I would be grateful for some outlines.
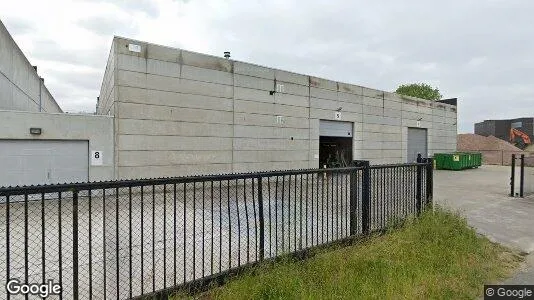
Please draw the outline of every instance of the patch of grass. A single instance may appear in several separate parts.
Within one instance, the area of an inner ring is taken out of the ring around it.
[[[334,248],[322,251],[310,259],[299,261],[289,260],[259,267],[236,278],[225,285],[199,296],[205,299],[358,299],[366,298],[407,299],[448,298],[458,299],[475,298],[482,295],[482,287],[484,283],[491,283],[506,276],[519,264],[521,257],[475,233],[459,215],[437,209],[436,213],[428,212],[424,213],[421,218],[409,220],[384,234],[351,246]]]

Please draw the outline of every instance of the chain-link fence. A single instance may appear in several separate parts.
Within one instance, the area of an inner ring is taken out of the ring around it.
[[[280,171],[272,172],[90,183],[4,188],[0,189],[0,242],[5,249],[0,256],[0,282],[16,279],[23,283],[43,283],[49,280],[61,284],[62,292],[49,298],[78,299],[122,299],[159,294],[167,295],[175,289],[202,284],[222,277],[240,268],[266,260],[384,229],[390,224],[421,212],[432,199],[432,162],[414,164],[352,167],[348,168]],[[9,295],[5,289],[0,289],[0,299],[20,299],[23,295]]]

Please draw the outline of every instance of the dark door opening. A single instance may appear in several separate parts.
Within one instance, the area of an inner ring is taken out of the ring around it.
[[[349,166],[352,160],[352,137],[340,137],[324,136],[320,136],[319,144],[319,168],[324,168],[325,164],[327,168],[344,167]]]

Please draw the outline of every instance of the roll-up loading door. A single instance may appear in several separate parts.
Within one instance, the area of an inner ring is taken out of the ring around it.
[[[0,140],[0,178],[0,186],[13,186],[78,182],[88,182],[88,141],[56,140]]]
[[[416,162],[418,153],[423,157],[427,157],[427,129],[421,128],[408,128],[407,153],[407,162],[410,163]]]
[[[353,123],[351,122],[332,121],[328,120],[320,120],[320,136],[343,137],[353,137]]]

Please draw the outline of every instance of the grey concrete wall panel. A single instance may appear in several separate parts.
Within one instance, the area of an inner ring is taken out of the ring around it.
[[[344,137],[353,137],[353,123],[349,122],[332,121],[326,120],[320,120],[320,136]]]
[[[121,118],[158,120],[169,121],[183,121],[201,123],[209,123],[216,120],[218,123],[227,124],[232,124],[233,115],[232,112],[228,112],[212,110],[185,108],[170,108],[163,106],[146,105],[130,103],[119,103],[119,108],[121,111]]]
[[[402,114],[400,110],[385,108],[383,110],[383,115],[384,117],[388,117],[401,118],[402,116]]]
[[[283,116],[281,119],[281,123],[277,123],[277,117],[272,115],[251,114],[247,113],[239,113],[235,112],[234,115],[234,124],[239,125],[246,125],[269,126],[282,126],[296,128],[309,128],[309,118],[299,118]]]
[[[271,95],[267,92],[262,90],[258,90],[249,88],[245,88],[239,87],[234,86],[234,99],[240,99],[253,101],[262,102],[272,103],[275,101],[274,98],[275,96]]]
[[[234,111],[236,112],[251,113],[255,114],[274,115],[274,108],[275,104],[273,103],[267,103],[259,102],[244,100],[234,100]]]
[[[131,72],[133,71],[118,70],[117,73],[117,84],[120,86],[124,86],[135,87],[139,88],[146,89],[147,85],[147,74],[145,73]],[[162,87],[166,89],[167,86]]]
[[[328,90],[319,88],[311,87],[310,90],[310,96],[312,97],[325,99],[332,100],[338,100],[338,92],[333,90]]]
[[[174,121],[143,120],[139,119],[118,119],[118,134],[148,135],[163,136],[186,136],[209,137],[233,137],[233,124],[207,123],[197,123]]]
[[[338,83],[334,81],[329,80],[310,76],[310,86],[313,87],[323,89],[338,91]]]
[[[257,78],[249,76],[237,74],[235,74],[234,82],[235,86],[243,87],[248,88],[259,90],[267,91],[272,91],[276,89],[274,84],[274,80]]]
[[[363,95],[363,87],[355,85],[344,83],[339,82],[338,85],[338,91],[345,93],[359,95]]]
[[[307,161],[308,159],[307,155],[300,150],[281,150],[277,151],[259,150],[254,150],[250,151],[234,151],[234,162],[239,163],[244,163],[267,162],[277,162],[300,161]]]
[[[216,174],[232,173],[232,164],[186,164],[182,165],[151,166],[127,167],[120,167],[120,174],[121,178],[128,179],[150,178],[171,177],[179,175],[182,176]]]
[[[234,149],[237,150],[301,150],[308,150],[308,140],[301,140],[279,139],[265,139],[243,138],[234,138]]]
[[[382,148],[384,150],[395,150],[399,151],[397,155],[394,157],[401,157],[402,155],[402,154],[399,149],[402,149],[402,142],[398,141],[394,142],[390,141],[384,142],[383,141]]]
[[[251,172],[259,170],[264,170],[268,171],[273,170],[301,169],[304,169],[309,167],[308,161],[289,161],[285,162],[270,162],[264,163],[266,162],[248,163],[234,163],[234,172]]]
[[[310,105],[308,96],[305,97],[296,95],[286,94],[276,93],[274,96],[274,102],[279,104],[283,104],[295,106],[305,107],[309,107]]]
[[[154,90],[141,90],[146,92],[146,96],[134,100],[134,99],[124,97],[124,94],[121,94],[121,101],[126,99],[130,102],[144,104],[148,104],[171,107],[195,108],[204,109],[224,111],[233,111],[233,106],[232,99],[208,96],[191,94],[186,94]],[[140,91],[139,95],[143,95],[144,93]]]
[[[275,70],[275,77],[277,81],[280,81],[288,83],[292,83],[305,86],[309,86],[309,78],[308,76],[290,72],[281,70]]]
[[[216,70],[226,72],[232,72],[233,62],[224,58],[213,56],[182,50],[181,53],[182,64],[190,66],[193,66],[205,69]]]
[[[384,107],[384,100],[381,98],[374,98],[367,96],[363,96],[363,105],[366,106]]]
[[[1,21],[0,21],[0,88],[2,89],[0,96],[0,109],[21,111],[46,112],[62,112],[61,108],[57,104],[40,78],[37,72],[13,39]]]
[[[383,99],[384,99],[385,96],[384,91],[377,90],[365,87],[362,88],[362,93],[364,97]]]
[[[384,138],[383,137],[383,133],[379,132],[375,132],[365,131],[361,133],[362,139],[363,137],[364,142],[373,141],[378,141],[382,142]]]
[[[148,44],[146,50],[146,58],[149,59],[155,59],[161,61],[175,62],[179,62],[181,52],[182,51],[177,49],[160,45]]]
[[[6,29],[0,21],[0,70],[7,78],[12,78],[13,74],[13,53],[15,48],[13,44],[14,43],[10,35]]]
[[[137,72],[142,73],[146,73],[147,71],[147,61],[145,58],[141,57],[123,54],[119,54],[117,57],[117,68],[121,70]]]
[[[234,69],[234,73],[237,74],[246,75],[254,77],[267,79],[274,80],[275,76],[275,70],[270,68],[260,66],[248,63],[234,61],[233,63]]]
[[[136,135],[119,135],[119,145],[122,146],[120,151],[125,150],[149,151],[170,150],[180,151],[178,150],[204,150],[208,149],[213,150],[232,150],[232,138],[212,137],[197,137],[175,136],[158,136]]]
[[[335,111],[331,110],[314,109],[310,109],[310,117],[313,118],[331,120],[335,120]],[[341,121],[345,121],[360,122],[362,121],[362,116],[360,113],[344,112],[342,111],[341,117]]]
[[[0,109],[5,110],[7,110],[13,107],[14,107],[13,98],[13,86],[11,82],[1,73],[0,74]]]
[[[289,116],[307,118],[310,116],[309,108],[305,107],[294,106],[288,105],[275,104],[274,109],[275,109],[274,114],[276,115]]]
[[[276,81],[276,93],[279,94],[288,94],[293,95],[304,96],[308,97],[309,95],[309,87],[301,85],[280,81]]]
[[[184,67],[177,63],[173,62],[164,61],[153,59],[147,59],[146,64],[147,73],[156,75],[179,78],[182,71],[181,71]]]
[[[382,116],[384,115],[384,109],[383,107],[371,106],[363,106],[363,114],[373,115]]]
[[[145,84],[143,87],[143,81],[142,74],[136,73],[132,79],[136,81],[138,85],[127,85],[130,86],[145,88],[148,86],[152,89],[164,91],[176,92],[193,94],[217,97],[232,98],[233,94],[233,88],[230,86],[184,79],[183,79],[147,74]],[[121,78],[120,73],[123,71],[119,71],[119,79]]]
[[[347,111],[345,112],[362,113],[362,105],[353,103],[339,101],[314,98],[310,98],[310,104],[311,108],[323,109],[328,110],[337,111],[337,109],[341,107],[342,112]]]
[[[119,166],[167,166],[189,164],[203,164],[232,163],[232,151],[214,151],[210,150],[200,151],[196,150],[192,151],[170,151],[121,151],[121,154],[119,158]]]
[[[402,108],[402,103],[400,102],[391,101],[387,100],[384,100],[383,105],[384,108],[389,109],[400,111]]]
[[[233,77],[232,73],[222,71],[212,70],[191,66],[184,65],[182,68],[182,72],[181,74],[182,78],[221,84],[232,85],[233,83]]]
[[[338,100],[341,101],[350,103],[357,104],[361,105],[363,102],[363,96],[344,92],[338,92]]]

